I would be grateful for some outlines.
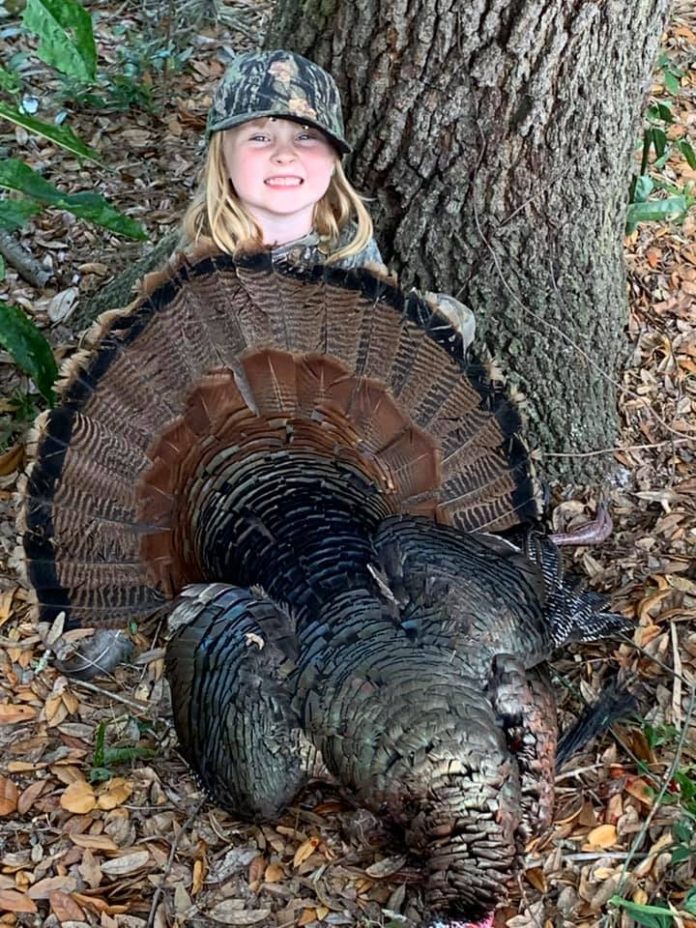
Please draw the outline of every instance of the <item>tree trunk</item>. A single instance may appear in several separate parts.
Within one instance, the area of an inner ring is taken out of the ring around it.
[[[343,97],[348,137],[355,146],[348,172],[360,190],[373,199],[372,211],[385,260],[400,273],[403,283],[451,293],[470,305],[477,317],[479,334],[528,398],[528,413],[537,442],[545,454],[544,473],[576,480],[598,479],[613,462],[610,454],[574,456],[612,447],[616,436],[616,376],[623,352],[627,302],[622,244],[625,207],[642,107],[669,0],[487,0],[281,0],[269,45],[292,48],[323,65],[337,78]]]

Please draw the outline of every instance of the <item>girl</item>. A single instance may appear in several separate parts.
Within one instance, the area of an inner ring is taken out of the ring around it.
[[[360,197],[346,177],[340,159],[352,149],[345,139],[339,92],[333,78],[319,66],[292,52],[278,51],[241,54],[234,59],[215,92],[207,124],[208,152],[198,190],[183,219],[183,246],[209,238],[224,252],[233,253],[238,247],[270,247],[274,260],[353,267],[372,264],[385,271],[374,237],[372,221]],[[474,337],[473,315],[460,302],[442,294],[426,294],[426,298],[461,332],[466,347]]]

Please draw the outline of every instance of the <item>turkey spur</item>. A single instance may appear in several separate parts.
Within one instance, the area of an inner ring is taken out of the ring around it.
[[[38,421],[35,462],[27,476],[21,518],[26,569],[40,619],[99,629],[108,635],[164,607],[171,610],[172,635],[165,660],[182,751],[212,797],[243,818],[262,820],[278,817],[310,775],[325,769],[354,800],[403,829],[409,847],[423,859],[429,920],[451,924],[489,923],[526,840],[550,822],[557,734],[553,696],[544,665],[554,648],[623,630],[626,621],[564,579],[555,546],[538,532],[539,500],[516,408],[485,366],[463,352],[458,333],[414,292],[407,295],[367,270],[274,267],[268,255],[207,255],[175,262],[128,308],[105,315],[91,334],[92,350],[74,359],[64,373],[60,404]]]

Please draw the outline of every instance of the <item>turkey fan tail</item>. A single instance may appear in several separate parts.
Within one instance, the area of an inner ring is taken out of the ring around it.
[[[246,819],[265,820],[278,817],[307,779],[309,754],[291,705],[292,693],[288,680],[297,651],[290,616],[260,593],[221,584],[188,586],[174,607],[169,620],[175,632],[167,647],[166,666],[171,687],[174,719],[182,751],[209,795],[226,808]]]
[[[255,487],[256,461],[296,460],[311,470],[311,459],[346,468],[382,501],[380,513],[417,513],[466,531],[501,530],[539,517],[538,493],[515,406],[484,364],[463,355],[459,335],[414,293],[406,297],[387,281],[363,269],[274,267],[268,253],[239,256],[201,254],[179,260],[146,280],[146,291],[126,309],[105,313],[88,336],[89,347],[63,369],[59,404],[39,422],[34,462],[23,490],[20,523],[27,578],[36,591],[40,619],[52,621],[65,612],[67,625],[120,627],[151,613],[191,582],[237,579],[209,573],[206,536],[210,524],[220,527],[230,551],[244,538],[224,533],[236,531],[234,489],[243,470],[245,486]],[[244,497],[245,517],[269,537],[254,509],[254,495]]]
[[[576,721],[560,736],[556,757],[556,770],[558,771],[569,758],[592,740],[607,730],[615,723],[627,719],[637,711],[637,700],[628,690],[612,681],[604,688],[595,702],[587,707]]]

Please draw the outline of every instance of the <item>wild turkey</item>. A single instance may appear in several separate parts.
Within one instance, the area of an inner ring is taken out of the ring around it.
[[[278,816],[310,774],[324,766],[357,801],[403,828],[408,845],[423,856],[427,874],[427,902],[433,919],[487,919],[502,896],[522,838],[543,828],[551,816],[556,728],[553,697],[543,664],[553,649],[570,640],[588,640],[623,628],[624,620],[564,583],[555,547],[536,530],[540,507],[516,410],[482,364],[463,356],[457,333],[415,293],[407,294],[366,271],[272,266],[269,255],[202,255],[158,275],[132,307],[102,316],[90,353],[75,359],[65,375],[61,405],[44,416],[37,434],[36,461],[27,478],[22,519],[27,572],[44,621],[65,613],[69,624],[116,628],[158,609],[179,593],[167,655],[176,727],[184,754],[213,798],[242,817],[264,820]],[[511,541],[488,533],[516,532]]]

